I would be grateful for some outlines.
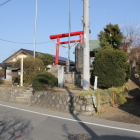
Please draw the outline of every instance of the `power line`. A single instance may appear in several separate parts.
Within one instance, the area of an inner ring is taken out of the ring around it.
[[[12,0],[8,0],[4,2],[5,3],[0,4],[0,6],[2,6],[11,1]]]
[[[11,43],[20,44],[34,44],[34,43],[25,43],[21,42],[11,41],[3,39],[0,39],[2,41]],[[35,43],[37,44],[45,44],[49,42],[53,42],[51,41],[48,41],[44,42]]]

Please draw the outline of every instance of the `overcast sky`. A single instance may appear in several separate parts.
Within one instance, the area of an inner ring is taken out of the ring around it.
[[[32,50],[34,49],[34,44],[20,44],[8,42],[4,41],[4,40],[22,43],[34,43],[34,28],[35,12],[35,8],[36,0],[11,0],[5,4],[4,3],[8,0],[0,0],[0,59],[0,63],[17,51],[22,48]],[[109,23],[117,24],[121,27],[127,24],[134,24],[140,26],[140,0],[90,0],[90,30],[91,28],[90,40],[97,40],[98,38],[97,36],[102,29]],[[69,32],[69,0],[38,0],[38,7],[37,30],[37,34],[36,38],[38,43],[43,42],[47,42],[42,44],[37,44],[36,51],[51,54],[55,54],[55,43],[51,40],[49,38],[50,35],[65,33]],[[79,31],[83,30],[83,26],[81,21],[83,14],[83,0],[71,0],[72,4],[71,5],[71,32]],[[60,50],[60,56],[68,58],[68,49],[61,47]],[[72,47],[71,52],[71,59],[74,60],[74,47]],[[60,41],[67,41],[69,38],[64,38]],[[76,36],[70,39],[77,39],[80,37]]]

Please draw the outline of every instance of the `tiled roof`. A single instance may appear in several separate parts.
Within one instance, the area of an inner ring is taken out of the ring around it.
[[[9,57],[3,61],[3,63],[7,62],[5,61],[9,59],[18,53],[21,52],[27,53],[29,55],[33,56],[34,52],[30,50],[24,49],[21,48],[21,49]],[[64,62],[68,59],[64,57],[59,57],[59,62],[60,60],[62,64],[63,62],[66,63]],[[40,53],[41,54],[45,54],[40,52],[35,52],[36,54]],[[75,62],[71,60],[69,61],[74,64]],[[55,55],[52,55],[53,58],[55,58]]]
[[[0,63],[0,67],[4,68],[5,67],[3,63]]]
[[[97,51],[100,47],[100,45],[99,42],[100,44],[99,40],[91,40],[89,42],[90,52],[93,51]]]

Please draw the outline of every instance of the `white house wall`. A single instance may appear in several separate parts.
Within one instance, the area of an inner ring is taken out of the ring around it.
[[[18,55],[18,56],[14,58],[9,62],[13,62],[18,61],[16,60],[23,58],[21,57],[25,58],[30,55]]]

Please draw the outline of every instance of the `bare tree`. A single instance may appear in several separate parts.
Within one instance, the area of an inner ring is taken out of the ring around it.
[[[127,47],[127,51],[128,50],[131,48],[136,48],[140,46],[140,26],[135,24],[124,24],[121,29],[123,34],[124,34],[125,38],[124,42],[126,47]]]

